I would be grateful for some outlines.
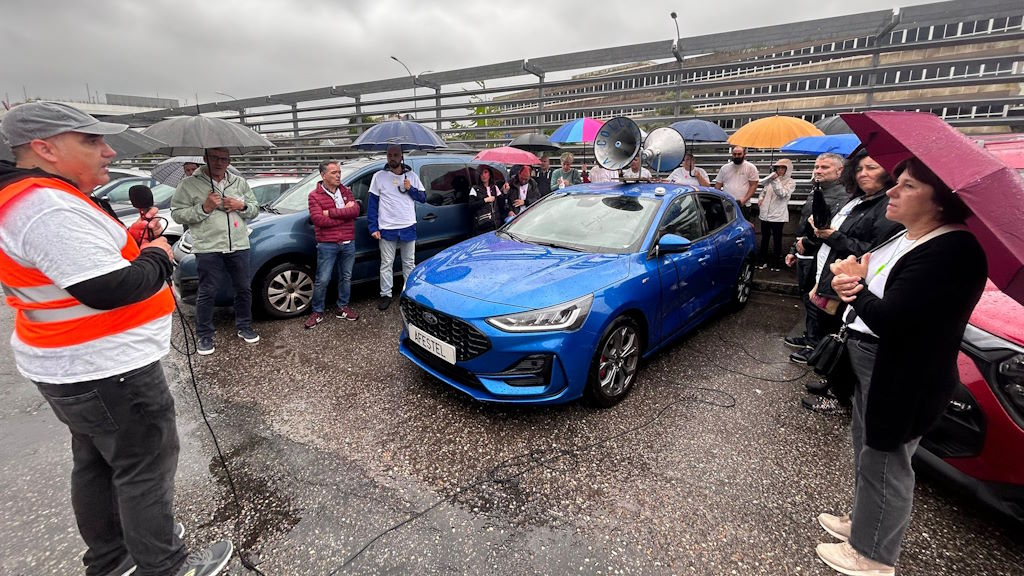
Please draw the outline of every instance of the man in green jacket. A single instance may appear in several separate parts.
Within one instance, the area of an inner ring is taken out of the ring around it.
[[[230,278],[234,293],[235,322],[238,336],[249,343],[259,342],[259,336],[252,328],[250,273],[248,229],[245,221],[258,215],[258,203],[244,178],[227,172],[231,159],[230,151],[221,147],[205,150],[204,157],[206,165],[180,182],[172,198],[171,207],[173,220],[188,226],[193,238],[192,250],[196,257],[199,283],[196,307],[197,352],[203,356],[214,353],[212,314],[215,297],[226,276]]]

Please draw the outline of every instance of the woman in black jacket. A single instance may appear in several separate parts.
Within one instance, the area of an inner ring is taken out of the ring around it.
[[[987,273],[986,256],[974,236],[962,225],[970,210],[925,166],[915,158],[897,168],[898,184],[888,191],[887,218],[906,226],[906,230],[857,260],[853,256],[832,265],[834,291],[853,308],[845,315],[848,326],[847,352],[856,379],[852,427],[855,462],[855,490],[853,512],[848,516],[819,515],[819,522],[826,531],[848,542],[818,545],[817,553],[827,564],[847,574],[893,574],[903,535],[910,519],[915,478],[910,460],[923,434],[938,420],[951,398],[958,381],[957,354],[966,324],[984,289]]]
[[[481,164],[478,171],[479,177],[479,183],[473,186],[469,193],[468,203],[473,217],[473,225],[474,235],[494,230],[501,225],[505,213],[507,209],[502,189],[496,185],[493,170],[490,166]]]

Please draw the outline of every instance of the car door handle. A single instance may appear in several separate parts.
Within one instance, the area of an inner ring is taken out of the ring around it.
[[[698,258],[698,262],[702,265],[707,265],[707,264],[711,259],[711,257],[712,256],[709,255]]]
[[[437,215],[433,213],[427,213],[423,218],[423,220],[430,222],[431,222],[437,219]]]

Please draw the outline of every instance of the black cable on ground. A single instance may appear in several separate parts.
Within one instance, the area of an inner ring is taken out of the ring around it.
[[[667,383],[671,386],[722,395],[729,400],[720,402],[697,397],[677,398],[665,405],[653,416],[641,424],[588,444],[552,452],[545,450],[533,450],[512,456],[484,472],[474,480],[458,486],[426,508],[391,526],[366,542],[340,565],[327,574],[333,576],[346,568],[375,543],[387,535],[420,518],[447,502],[452,501],[459,495],[484,484],[507,484],[529,472],[541,467],[556,470],[548,465],[559,459],[572,457],[653,425],[671,408],[684,402],[695,402],[721,408],[733,408],[738,401],[732,394],[716,388]],[[778,383],[790,383],[805,377],[811,370],[802,368],[799,376],[785,379],[761,377],[722,365],[705,351],[685,345],[687,350],[694,350],[709,360],[711,364],[725,371],[753,379]],[[765,362],[754,356],[737,342],[728,340],[719,336],[722,341],[734,345],[746,355],[762,364],[779,364],[792,365],[788,362]],[[497,473],[525,465],[520,471],[511,471],[501,477]]]
[[[202,418],[212,438],[220,462],[226,475],[233,500],[238,512],[235,528],[236,535],[242,518],[241,514],[243,509],[230,471],[216,435],[208,418],[200,394],[192,361],[192,353],[197,350],[197,346],[195,334],[181,309],[176,294],[175,297],[175,308],[178,313],[183,330],[183,335],[185,342],[185,351],[181,350],[172,344],[175,350],[185,355],[194,391]],[[243,567],[259,576],[265,576],[239,546],[235,550]],[[173,287],[168,280],[168,284],[171,288],[173,295]]]

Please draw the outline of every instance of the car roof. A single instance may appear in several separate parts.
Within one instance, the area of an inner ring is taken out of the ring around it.
[[[731,195],[710,187],[700,187],[673,183],[653,182],[603,182],[576,185],[563,191],[570,193],[597,193],[622,195],[622,194],[661,199],[670,199],[693,192],[699,192],[711,194],[724,199],[733,199]]]
[[[291,183],[295,183],[302,179],[305,175],[289,175],[287,176],[265,176],[247,178],[247,182],[251,185],[258,184],[270,184]]]

